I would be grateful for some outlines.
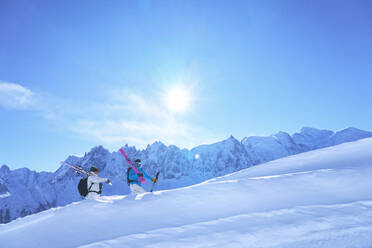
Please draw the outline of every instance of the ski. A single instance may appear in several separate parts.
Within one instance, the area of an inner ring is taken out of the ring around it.
[[[156,180],[153,184],[151,189],[150,192],[153,192],[154,188],[159,176],[160,172],[161,171],[157,172],[155,177],[156,179]]]
[[[67,163],[63,161],[60,162],[61,165],[65,165],[75,170],[76,173],[89,176],[95,176],[96,174],[90,171],[88,171],[84,170],[81,166],[75,166]],[[110,184],[108,185],[112,186],[112,183],[110,182],[106,184]]]
[[[133,166],[131,161],[128,157],[122,147],[121,149],[120,147],[119,151],[124,157],[125,159],[136,174],[138,175],[139,171]],[[145,184],[145,178],[140,176],[138,176],[141,183],[144,184]]]
[[[75,166],[67,163],[63,161],[60,162],[61,165],[65,165],[75,170],[76,173],[80,174],[84,174],[90,176],[94,175],[94,173],[89,171],[84,170],[81,166]]]

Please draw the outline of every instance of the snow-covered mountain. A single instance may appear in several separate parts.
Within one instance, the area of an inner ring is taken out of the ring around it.
[[[182,149],[172,145],[167,146],[160,142],[156,142],[141,151],[127,145],[123,147],[131,158],[141,158],[145,169],[149,175],[155,175],[156,171],[161,171],[160,179],[156,189],[169,189],[192,185],[209,179],[238,171],[264,162],[316,149],[335,145],[368,137],[372,137],[372,133],[353,128],[350,128],[336,132],[311,128],[304,128],[292,135],[283,132],[267,137],[247,137],[240,142],[232,136],[225,140],[214,144],[198,146],[190,150]],[[76,188],[80,178],[70,167],[62,166],[55,172],[35,172],[26,168],[11,170],[5,165],[0,168],[0,223],[6,223],[16,218],[21,217],[57,206],[62,206],[81,199]],[[103,195],[117,195],[127,194],[129,190],[126,184],[126,173],[127,165],[120,153],[116,152],[111,153],[99,145],[81,157],[71,156],[66,159],[68,163],[81,166],[87,169],[91,166],[97,166],[100,170],[100,176],[110,178],[114,186],[104,186]],[[145,187],[149,188],[152,184],[148,183]]]
[[[0,233],[1,247],[14,248],[23,247],[34,248],[68,248],[72,247],[89,248],[109,247],[114,248],[149,247],[173,247],[186,248],[207,247],[296,248],[301,247],[312,248],[372,248],[372,180],[372,137],[358,141],[308,152],[276,160],[203,182],[196,185],[172,190],[158,191],[135,196],[121,195],[100,197],[100,199],[75,202],[64,207],[55,208],[33,215],[18,219],[6,225],[0,225]],[[229,139],[212,146],[216,149],[227,146],[236,149],[234,139]],[[158,143],[154,145],[154,150],[161,149],[166,155],[167,148]],[[204,145],[197,150],[202,154],[207,154],[208,150]],[[97,153],[90,153],[85,157],[92,156]],[[102,157],[96,157],[97,163]],[[224,152],[221,157],[228,155]]]
[[[328,130],[321,130],[309,127],[305,127],[291,136],[287,133],[283,132],[278,132],[277,134],[267,137],[263,137],[253,136],[242,139],[243,144],[250,153],[256,164],[266,162],[287,156],[309,151],[326,147],[332,146],[365,138],[371,137],[371,132],[361,130],[354,128],[349,128],[335,132]]]

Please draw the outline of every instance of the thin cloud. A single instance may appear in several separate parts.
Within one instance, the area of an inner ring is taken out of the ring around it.
[[[16,83],[0,82],[0,105],[7,108],[22,109],[24,109],[32,107],[35,103],[34,93],[30,90]]]
[[[155,97],[148,97],[128,91],[116,91],[110,92],[102,102],[92,102],[83,104],[79,104],[68,99],[60,99],[55,96],[44,93],[36,93],[18,84],[10,83],[0,82],[0,106],[16,109],[28,109],[33,111],[49,122],[54,123],[59,130],[71,132],[83,139],[94,141],[112,148],[116,148],[125,144],[134,145],[139,148],[144,148],[148,145],[156,141],[161,141],[168,145],[175,145],[181,148],[191,148],[202,143],[216,141],[216,137],[207,127],[201,128],[170,112],[163,104],[162,100]]]
[[[113,95],[109,98],[107,103],[101,105],[97,103],[91,111],[95,112],[96,119],[88,115],[78,120],[71,126],[71,130],[85,137],[93,138],[106,144],[119,146],[126,143],[143,148],[157,140],[161,141],[168,145],[172,144],[181,147],[190,148],[198,144],[208,136],[208,131],[197,127],[179,118],[168,111],[162,105],[160,100],[146,98],[137,94],[120,92],[121,97],[117,97]]]

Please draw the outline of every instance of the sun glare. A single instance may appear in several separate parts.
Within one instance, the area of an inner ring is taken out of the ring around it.
[[[179,87],[177,87],[169,90],[166,96],[166,104],[169,109],[174,112],[185,112],[190,103],[190,97],[188,92],[185,88]]]

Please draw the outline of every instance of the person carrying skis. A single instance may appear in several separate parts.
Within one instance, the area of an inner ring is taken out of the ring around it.
[[[104,182],[107,182],[105,183],[110,184],[110,180],[106,178],[100,178],[98,175],[99,169],[93,166],[90,169],[91,172],[93,172],[93,175],[88,176],[87,182],[88,192],[86,199],[95,199],[99,197],[102,192],[102,187]]]
[[[129,188],[130,186],[131,194],[134,195],[142,193],[145,193],[146,191],[142,186],[141,188],[141,183],[139,177],[144,177],[154,182],[158,181],[157,180],[156,178],[152,178],[146,174],[144,170],[141,167],[141,161],[140,159],[136,159],[134,163],[134,165],[138,171],[140,173],[136,174],[134,171],[130,166],[127,170],[127,181]]]

